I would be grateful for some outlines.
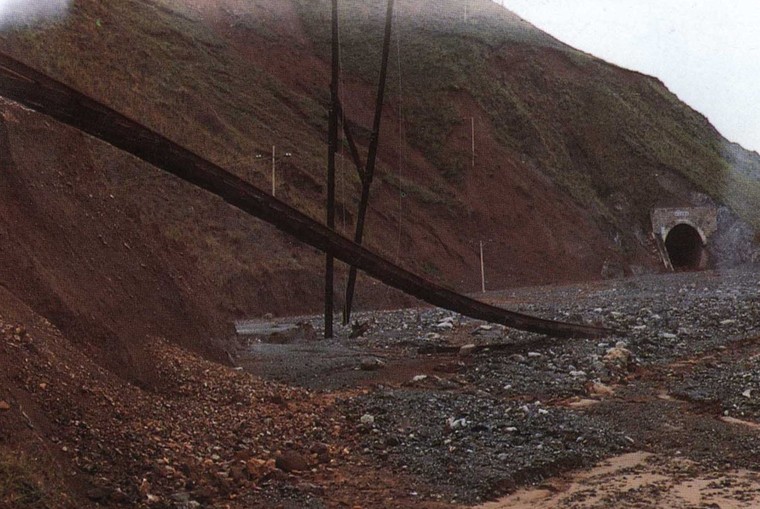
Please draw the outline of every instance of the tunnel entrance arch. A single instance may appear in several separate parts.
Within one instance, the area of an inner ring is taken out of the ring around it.
[[[710,206],[702,207],[662,208],[652,209],[651,214],[654,241],[664,264],[669,270],[699,270],[709,268],[708,245],[710,238],[717,230],[717,208]]]
[[[707,268],[707,255],[704,240],[696,228],[686,223],[680,223],[672,228],[667,234],[665,241],[665,248],[669,259],[674,270],[697,270]]]

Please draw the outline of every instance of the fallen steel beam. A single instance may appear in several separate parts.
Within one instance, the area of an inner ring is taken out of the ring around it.
[[[106,106],[8,56],[0,54],[0,94],[25,106],[83,131],[217,196],[243,211],[269,223],[305,243],[360,269],[382,282],[429,303],[473,318],[501,324],[518,329],[562,337],[594,337],[610,335],[615,331],[597,327],[552,321],[512,312],[478,301],[435,284],[399,267],[343,237],[309,217],[213,163],[208,161]]]

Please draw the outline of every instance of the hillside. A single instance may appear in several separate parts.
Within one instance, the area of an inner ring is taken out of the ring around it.
[[[249,359],[248,372],[227,366],[233,319],[315,313],[321,309],[323,256],[257,219],[82,133],[0,97],[0,507],[420,507],[438,509],[482,500],[623,451],[642,448],[671,459],[689,456],[694,475],[698,465],[756,469],[757,287],[753,272],[690,274],[599,284],[598,279],[662,271],[650,237],[650,208],[716,204],[721,231],[713,254],[722,264],[747,262],[757,250],[760,156],[730,142],[656,79],[616,67],[565,45],[488,0],[470,0],[466,19],[461,0],[398,0],[378,168],[365,238],[368,247],[416,273],[466,293],[480,290],[479,242],[484,242],[486,285],[491,290],[548,283],[555,288],[511,290],[489,296],[507,307],[554,318],[611,325],[629,336],[561,343],[453,317],[436,310],[401,311],[371,320],[364,338],[309,345],[275,366]],[[0,33],[0,50],[61,80],[265,189],[271,189],[271,149],[276,146],[277,196],[315,219],[323,219],[329,74],[328,0],[73,0],[67,16],[41,25],[16,27]],[[383,0],[341,0],[342,101],[363,155],[369,141],[385,8]],[[338,230],[352,235],[360,183],[345,152],[338,164]],[[359,278],[357,305],[363,309],[416,303],[368,278]],[[437,347],[449,352],[477,343],[476,356],[430,355]],[[319,347],[338,357],[320,365]],[[273,372],[285,375],[283,384],[263,379]],[[339,267],[338,294],[345,283],[345,267]],[[490,355],[494,340],[505,350]]]
[[[686,205],[706,198],[728,206],[752,225],[760,223],[754,204],[759,185],[750,176],[759,159],[722,138],[703,117],[683,104],[657,80],[612,66],[563,45],[492,2],[473,2],[466,22],[458,2],[446,0],[434,4],[407,0],[398,2],[389,91],[381,137],[379,175],[372,199],[367,244],[407,268],[466,292],[479,288],[478,243],[484,240],[488,288],[599,278],[603,275],[660,270],[648,237],[650,207],[660,205]],[[208,338],[227,335],[230,319],[272,312],[279,315],[319,310],[322,256],[276,231],[104,145],[10,105],[3,106],[11,159],[3,183],[3,244],[0,283],[85,345],[113,336],[127,346],[153,333],[202,349]],[[271,185],[269,154],[273,145],[282,156],[278,161],[278,196],[314,217],[322,217],[328,74],[328,1],[187,2],[135,0],[105,1],[76,1],[65,19],[44,26],[20,27],[3,35],[1,49],[115,108],[266,189]],[[349,119],[363,145],[367,143],[379,56],[384,5],[356,0],[342,2],[343,99]],[[359,192],[358,180],[347,159],[339,164],[339,230],[350,236]],[[366,280],[358,286],[360,306],[399,304],[399,296]],[[475,124],[475,164],[471,158],[471,118]],[[125,346],[114,367],[132,355]]]

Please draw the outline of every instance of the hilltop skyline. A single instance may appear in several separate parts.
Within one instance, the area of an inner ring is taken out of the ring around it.
[[[760,22],[760,4],[746,0],[732,1],[729,7],[715,0],[673,0],[669,2],[650,0],[578,0],[571,3],[559,0],[499,0],[500,4],[567,44],[617,65],[657,77],[682,100],[705,115],[725,137],[751,150],[760,151],[760,44],[755,32]]]

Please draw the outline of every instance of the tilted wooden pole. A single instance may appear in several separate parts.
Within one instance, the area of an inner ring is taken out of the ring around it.
[[[364,166],[361,161],[360,155],[349,126],[346,120],[345,111],[339,99],[338,104],[338,113],[343,127],[343,131],[347,142],[348,142],[350,154],[355,166],[361,181],[364,181]]]
[[[388,0],[382,58],[372,135],[368,153],[367,164],[362,182],[362,193],[360,201],[354,241],[361,246],[363,240],[364,226],[368,205],[370,188],[373,178],[378,146],[387,73],[392,25],[394,0]],[[353,300],[357,273],[357,269],[354,265],[350,267],[347,285],[343,318],[343,323],[346,324],[350,321],[350,317]]]
[[[605,328],[547,320],[505,310],[457,293],[422,278],[361,247],[288,205],[215,164],[180,146],[161,135],[69,87],[5,55],[0,54],[0,94],[25,106],[87,133],[218,197],[244,212],[267,222],[307,244],[360,269],[382,282],[429,303],[473,318],[501,324],[518,329],[560,337],[603,337],[617,332]]]
[[[338,117],[339,77],[340,73],[339,62],[338,29],[338,0],[332,0],[332,74],[330,87],[331,95],[331,100],[329,120],[329,131],[327,181],[326,224],[329,229],[334,230],[335,224],[335,162],[338,144]],[[334,257],[329,251],[326,255],[325,286],[324,338],[333,338],[334,296]]]

